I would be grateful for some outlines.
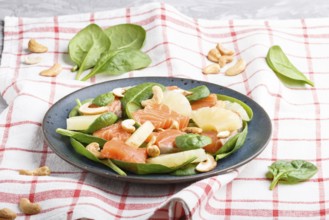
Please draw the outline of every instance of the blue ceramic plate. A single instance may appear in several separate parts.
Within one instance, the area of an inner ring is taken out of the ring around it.
[[[60,157],[71,164],[87,171],[113,179],[132,182],[152,183],[157,184],[185,182],[199,180],[208,177],[229,172],[249,162],[263,151],[267,144],[271,135],[271,122],[268,116],[261,106],[249,98],[233,90],[215,84],[194,80],[179,78],[153,77],[142,77],[138,78],[130,78],[110,81],[90,86],[71,93],[60,100],[51,107],[46,114],[43,121],[43,131],[45,139],[52,150]],[[137,85],[144,82],[156,82],[165,85],[176,85],[185,89],[189,89],[201,85],[206,85],[212,93],[222,94],[234,97],[244,102],[252,108],[254,114],[253,118],[248,127],[248,134],[244,146],[233,154],[219,161],[216,169],[209,172],[190,176],[172,176],[167,174],[147,175],[138,175],[130,173],[126,176],[119,176],[107,167],[92,161],[76,153],[69,143],[69,138],[61,136],[54,131],[58,128],[66,128],[66,119],[70,111],[76,104],[76,99],[82,100],[95,97],[100,94],[110,91],[115,88]]]

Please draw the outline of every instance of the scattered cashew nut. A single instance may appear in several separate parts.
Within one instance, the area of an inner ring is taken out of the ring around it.
[[[79,107],[79,110],[80,114],[85,115],[95,115],[104,113],[109,111],[109,108],[107,106],[95,107],[89,107],[93,104],[90,102],[88,102],[84,104]]]
[[[244,71],[246,67],[246,63],[243,59],[239,59],[234,65],[226,70],[225,75],[230,76],[234,76],[239,74]]]
[[[223,47],[222,44],[219,43],[216,45],[216,49],[221,53],[219,54],[224,55],[231,56],[235,54],[234,50],[230,50]]]
[[[205,74],[215,74],[219,73],[220,69],[220,65],[218,64],[211,64],[209,65],[204,68],[203,68],[202,72]]]
[[[38,176],[47,176],[51,174],[51,171],[48,166],[43,166],[41,167],[40,167],[34,170],[19,170],[19,174],[21,175]]]
[[[132,133],[137,129],[134,126],[135,122],[136,124],[135,120],[131,119],[125,119],[127,120],[123,120],[121,124],[122,128],[126,131],[130,133]]]
[[[100,158],[101,158],[100,147],[98,143],[96,142],[92,142],[86,146],[86,150],[87,150],[95,156],[95,157]]]
[[[3,220],[14,220],[17,216],[17,214],[15,212],[8,208],[4,208],[0,210],[0,219]]]
[[[203,131],[203,129],[198,127],[187,127],[182,130],[187,133],[201,134]]]
[[[42,57],[40,57],[29,55],[30,56],[25,56],[24,59],[24,63],[28,65],[33,65],[41,62],[42,61]]]
[[[59,64],[57,63],[55,64],[50,68],[46,70],[41,71],[39,74],[42,76],[53,77],[58,75],[62,70],[62,66]]]
[[[34,39],[30,39],[30,41],[28,43],[28,47],[29,51],[33,52],[34,53],[44,53],[48,51],[48,48],[45,46],[39,43]]]
[[[197,165],[195,169],[199,172],[207,172],[214,169],[217,165],[217,163],[213,156],[209,154],[207,154],[207,159],[205,161],[201,162]]]
[[[122,88],[114,88],[116,89],[112,89],[114,90],[112,91],[115,96],[120,98],[124,97],[124,93],[126,92],[126,89]]]
[[[209,51],[207,56],[208,60],[213,62],[217,63],[221,55],[217,48],[213,48],[215,49],[212,49]]]
[[[152,103],[159,104],[162,102],[163,98],[163,92],[161,88],[162,87],[157,86],[153,86],[152,89],[153,93],[153,97],[152,98],[147,100],[143,100],[141,103],[141,104],[144,108],[146,105],[154,104]]]
[[[153,157],[159,156],[160,154],[160,150],[158,146],[153,144],[154,145],[148,145],[146,148],[146,149],[148,156]]]
[[[221,66],[219,67],[223,67],[228,63],[229,63],[233,61],[233,56],[229,56],[223,55],[225,56],[221,56],[218,61],[218,64]]]
[[[25,198],[21,198],[19,203],[19,207],[21,211],[25,214],[32,215],[40,213],[41,209],[41,206],[39,204],[35,203],[31,203],[29,199]]]

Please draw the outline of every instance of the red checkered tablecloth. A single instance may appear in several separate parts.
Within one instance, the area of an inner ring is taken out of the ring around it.
[[[153,3],[139,7],[77,15],[37,18],[5,17],[4,46],[0,71],[0,91],[9,106],[0,114],[0,209],[6,207],[18,213],[19,219],[76,219],[80,218],[103,219],[176,219],[182,218],[193,219],[327,219],[329,210],[329,19],[271,20],[209,20],[195,19],[185,16],[169,5],[157,3]],[[194,183],[159,185],[136,184],[107,179],[84,171],[68,164],[53,153],[42,138],[41,122],[45,113],[53,103],[72,91],[98,82],[136,76],[160,76],[183,77],[216,83],[241,92],[256,101],[264,108],[271,118],[273,127],[272,137],[265,151],[250,163],[230,173],[202,180]],[[87,82],[76,81],[70,70],[72,64],[68,57],[67,48],[69,40],[82,28],[91,23],[95,23],[104,28],[121,23],[135,23],[143,26],[147,31],[147,38],[143,49],[152,59],[152,63],[148,68],[113,77],[102,75],[98,75]],[[319,169],[318,173],[308,181],[295,185],[280,185],[272,191],[268,190],[270,182],[264,177],[268,166],[279,159],[301,159],[309,161],[317,165]],[[315,83],[315,87],[286,88],[269,68],[264,59],[270,46],[279,44],[292,62],[309,78]],[[235,50],[238,58],[242,57],[247,63],[247,68],[242,74],[234,77],[228,77],[223,74],[211,75],[202,75],[201,68],[210,63],[206,58],[206,53],[218,43]],[[31,66],[25,65],[22,61],[28,54],[27,43],[32,37],[49,47],[49,52],[39,55],[43,57],[42,63]],[[43,211],[36,215],[26,216],[20,211],[17,204],[23,196],[41,205]],[[33,169],[45,165],[50,166],[52,175],[36,177],[18,175],[18,169]],[[40,71],[53,65],[60,62],[64,69],[58,77],[48,78],[39,76]]]

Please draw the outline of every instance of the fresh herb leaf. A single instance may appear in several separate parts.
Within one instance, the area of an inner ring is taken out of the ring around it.
[[[305,83],[311,85],[313,88],[314,84],[314,83],[308,79],[307,79],[305,75],[296,68],[289,60],[282,50],[281,47],[276,45],[271,47],[268,52],[266,58],[267,63],[272,70],[282,79],[283,79],[287,78],[289,82],[289,80],[294,82],[295,81],[298,83]]]
[[[108,37],[98,25],[94,24],[90,24],[79,32],[70,40],[68,48],[70,59],[79,67],[78,72],[75,79],[78,79],[83,71],[94,67],[103,52],[108,51],[111,45],[110,39]]]
[[[245,141],[248,131],[248,125],[245,121],[243,131],[237,134],[232,137],[215,153],[216,157],[215,159],[218,160],[224,158],[240,149],[243,145]]]
[[[96,118],[93,122],[88,128],[85,132],[88,133],[93,133],[93,132],[105,127],[113,124],[117,121],[118,117],[117,115],[116,115],[112,112],[109,112],[105,113]]]
[[[75,139],[80,142],[85,144],[89,144],[93,142],[95,142],[99,144],[101,148],[107,141],[107,140],[91,135],[80,132],[73,131],[60,128],[59,128],[55,130],[57,131],[56,132],[64,136],[67,136]]]
[[[110,38],[111,44],[110,50],[127,49],[127,48],[132,49],[141,49],[144,43],[146,35],[146,32],[143,27],[133,24],[121,24],[113,26],[112,26],[104,30],[105,34]]]
[[[195,168],[199,164],[197,163],[190,163],[183,167],[174,171],[175,172],[170,173],[170,175],[179,176],[185,176],[196,175],[198,173]]]
[[[207,145],[211,144],[212,140],[210,137],[197,134],[184,134],[176,137],[175,140],[176,147],[183,151],[188,150],[196,149],[201,148]]]
[[[208,97],[210,94],[210,92],[207,86],[203,85],[200,86],[196,87],[189,90],[189,91],[193,93],[191,95],[187,95],[186,98],[191,102],[196,101],[203,98]]]
[[[299,182],[305,181],[309,179],[317,173],[317,167],[313,164],[309,162],[303,160],[299,160],[287,161],[280,160],[275,162],[270,166],[268,168],[268,172],[266,175],[267,178],[272,179],[272,182],[270,186],[270,190],[273,190],[278,183],[280,182],[288,184],[295,184]]]
[[[102,55],[95,65],[94,69],[87,75],[81,81],[85,81],[97,74],[106,73],[112,75],[116,75],[135,70],[141,69],[146,67],[152,62],[149,56],[139,50],[133,49],[123,49],[125,50],[110,51]]]
[[[98,96],[94,99],[92,100],[92,104],[94,104],[98,106],[105,106],[111,103],[115,100],[115,98],[112,92],[107,92],[109,93],[105,93]]]

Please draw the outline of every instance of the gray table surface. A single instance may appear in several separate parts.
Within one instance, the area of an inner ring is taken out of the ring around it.
[[[283,19],[328,17],[329,5],[329,0],[201,0],[168,0],[163,2],[170,4],[186,15],[197,18],[212,19]],[[108,10],[125,7],[139,6],[146,3],[158,1],[142,0],[27,0],[0,0],[0,61],[3,42],[3,18],[6,16],[31,17],[37,17],[72,14],[88,12],[92,12]],[[0,113],[7,105],[0,95]]]

